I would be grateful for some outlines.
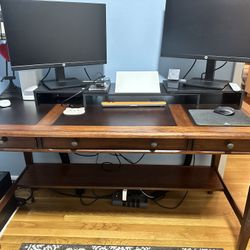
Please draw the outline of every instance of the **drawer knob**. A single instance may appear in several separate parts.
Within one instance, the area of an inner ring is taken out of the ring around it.
[[[158,143],[154,142],[152,142],[151,145],[151,149],[156,149],[158,147]]]
[[[77,147],[79,145],[77,141],[72,141],[71,144],[72,147]]]
[[[227,149],[230,150],[234,149],[234,146],[236,146],[232,143],[228,143],[227,145]]]
[[[0,137],[0,145],[2,145],[9,140],[8,139],[7,137],[6,137]]]

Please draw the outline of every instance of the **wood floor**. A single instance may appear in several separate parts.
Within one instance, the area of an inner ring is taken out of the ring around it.
[[[209,195],[205,192],[189,192],[183,204],[178,209],[172,210],[166,210],[159,207],[155,204],[151,203],[147,209],[129,209],[111,206],[109,200],[101,200],[90,206],[82,206],[77,198],[66,197],[56,194],[51,191],[38,191],[35,193],[36,199],[35,203],[24,207],[18,210],[5,231],[1,239],[1,250],[14,250],[19,249],[20,244],[26,242],[53,243],[92,244],[104,244],[166,246],[211,247],[220,247],[226,250],[234,249],[239,231],[239,224],[222,192]],[[244,205],[244,200],[248,188],[250,177],[250,156],[230,156],[228,161],[225,178],[243,210]],[[183,193],[176,192],[167,194],[168,198],[161,202],[165,205],[172,205],[182,197]]]

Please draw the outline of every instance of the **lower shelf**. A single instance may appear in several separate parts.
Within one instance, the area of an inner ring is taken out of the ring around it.
[[[28,166],[17,185],[22,187],[41,188],[84,188],[117,189],[121,189],[125,188],[130,189],[159,190],[192,189],[202,189],[207,190],[222,191],[223,187],[217,174],[211,167],[195,167],[151,165],[104,165],[88,164],[84,165],[80,164],[72,164],[68,165],[58,164],[34,164],[29,166]]]

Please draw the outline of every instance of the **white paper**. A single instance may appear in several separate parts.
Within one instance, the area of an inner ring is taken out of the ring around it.
[[[157,71],[120,71],[116,73],[116,82],[115,93],[160,93],[160,90],[159,75]]]

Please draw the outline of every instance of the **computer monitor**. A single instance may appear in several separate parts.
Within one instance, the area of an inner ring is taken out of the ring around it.
[[[47,82],[47,86],[53,89],[59,88],[80,86],[83,85],[82,81],[75,79],[65,79],[64,67],[95,64],[105,64],[107,60],[106,49],[106,4],[99,4],[75,2],[68,2],[33,0],[0,0],[1,5],[12,68],[15,70],[21,70],[54,67],[56,74],[56,80]]]
[[[166,5],[161,54],[162,57],[188,58],[195,59],[203,59],[207,60],[206,76],[205,77],[206,80],[214,80],[215,60],[242,62],[250,62],[250,15],[250,1],[242,0],[167,0]]]

